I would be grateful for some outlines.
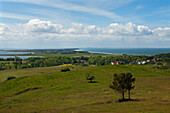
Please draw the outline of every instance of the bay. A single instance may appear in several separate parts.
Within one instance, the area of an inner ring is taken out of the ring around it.
[[[3,54],[1,55],[8,54],[35,54],[32,52],[12,52],[4,51],[0,51],[0,55]]]
[[[19,57],[22,59],[26,59],[32,57],[38,57],[36,56],[16,56]],[[0,56],[0,58],[6,59],[9,58],[15,58],[15,56]]]

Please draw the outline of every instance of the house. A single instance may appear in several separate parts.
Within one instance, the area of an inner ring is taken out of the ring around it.
[[[146,62],[147,61],[142,61],[141,64],[145,64]]]
[[[150,60],[145,61],[148,62],[150,62]]]
[[[142,63],[138,61],[137,64],[140,65]]]
[[[153,59],[150,61],[157,62],[155,61],[157,60]]]
[[[117,64],[118,66],[120,63],[120,61],[114,61],[110,63],[112,64],[111,65]]]

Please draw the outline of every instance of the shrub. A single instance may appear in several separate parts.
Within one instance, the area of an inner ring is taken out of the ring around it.
[[[92,83],[95,78],[95,76],[94,75],[90,75],[88,72],[86,75],[86,80],[90,80],[90,83]]]
[[[78,63],[74,63],[75,67],[76,66],[80,65]]]
[[[20,69],[21,67],[21,69],[25,69],[29,67],[26,65],[21,65]]]
[[[83,64],[80,66],[90,66],[87,64]]]
[[[66,72],[71,70],[67,67],[68,68],[64,68],[60,70],[62,72]]]

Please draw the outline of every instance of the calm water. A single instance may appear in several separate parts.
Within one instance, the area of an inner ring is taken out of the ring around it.
[[[38,57],[36,56],[16,56],[22,58],[22,59],[26,59],[32,57]],[[6,59],[7,58],[15,58],[15,56],[0,56],[0,58]]]
[[[14,54],[30,54],[30,52],[7,52],[7,51],[0,51],[0,55],[4,55],[4,54],[11,54],[11,55],[14,55]],[[6,58],[10,58],[11,57],[11,58],[15,58],[15,56],[0,56],[0,58],[4,58],[5,60]],[[34,57],[34,56],[17,56],[23,59],[25,59],[30,57]],[[34,54],[32,51],[31,54]],[[35,57],[36,57],[36,56]]]
[[[4,51],[0,51],[0,54],[31,54],[29,53],[34,54],[33,52],[10,52]]]
[[[133,55],[154,55],[164,53],[170,53],[170,48],[81,48],[80,51],[86,51],[94,53],[100,53],[111,54],[120,55],[124,54]]]

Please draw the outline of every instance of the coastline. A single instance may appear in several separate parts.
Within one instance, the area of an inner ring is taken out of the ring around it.
[[[170,48],[66,48],[68,49],[64,48],[66,49],[41,49],[35,50],[37,49],[18,50],[11,50],[5,51],[5,50],[0,51],[0,56],[43,56],[52,56],[69,55],[73,55],[71,56],[80,55],[99,55],[125,55],[142,56],[154,56],[154,55],[170,53]]]
[[[79,51],[86,51],[92,54],[96,54],[111,55],[138,55],[151,56],[161,54],[165,54],[170,53],[170,48],[80,48]],[[108,53],[108,50],[112,50],[110,51]]]

